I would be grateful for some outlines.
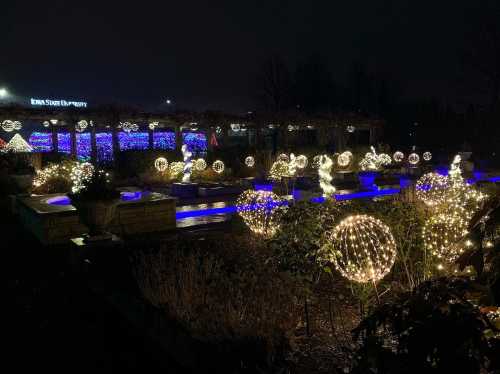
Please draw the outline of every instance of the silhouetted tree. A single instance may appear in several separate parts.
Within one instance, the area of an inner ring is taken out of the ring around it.
[[[257,75],[256,84],[258,101],[264,106],[266,110],[273,112],[279,112],[287,108],[290,102],[291,79],[289,70],[284,60],[278,56],[272,56],[265,61],[261,66]]]

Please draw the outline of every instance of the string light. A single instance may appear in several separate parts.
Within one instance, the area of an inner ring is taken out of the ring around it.
[[[266,238],[272,238],[280,226],[281,218],[286,210],[286,201],[270,191],[262,191],[246,190],[238,198],[236,202],[237,211],[251,231]]]
[[[178,162],[178,161],[176,162],[171,162],[169,166],[169,170],[170,176],[174,178],[178,176],[179,174],[183,172],[184,167],[184,163],[182,162]]]
[[[233,132],[237,132],[240,131],[241,127],[241,125],[236,123],[234,123],[230,125],[231,129]]]
[[[320,164],[320,161],[321,155],[317,155],[313,157],[313,159],[312,164],[313,168],[319,168]]]
[[[421,200],[427,205],[433,207],[440,205],[445,203],[448,194],[448,190],[450,186],[449,183],[448,177],[436,173],[430,172],[432,173],[427,173],[420,177],[415,186],[417,199]]]
[[[327,259],[332,262],[337,270],[346,278],[353,281],[362,283],[373,282],[377,282],[389,273],[395,261],[396,255],[396,244],[392,234],[390,228],[381,221],[373,217],[366,215],[355,215],[344,219],[332,230],[325,233],[325,237],[328,242],[324,247]]]
[[[184,164],[183,169],[183,175],[182,182],[185,183],[190,183],[193,164],[191,160],[192,154],[189,150],[188,146],[184,143],[181,148],[181,152],[182,150]]]
[[[299,169],[303,169],[307,167],[308,163],[308,158],[304,155],[301,155],[297,156],[295,161],[297,166]]]
[[[273,180],[278,181],[285,177],[290,177],[289,168],[289,163],[284,161],[278,160],[272,164],[271,168],[269,172],[269,178]]]
[[[207,165],[206,161],[202,158],[199,158],[193,162],[194,166],[194,169],[197,171],[203,171],[206,169]]]
[[[216,160],[212,165],[212,167],[213,171],[219,174],[223,173],[225,168],[225,167],[224,163],[220,160]]]
[[[19,130],[22,128],[22,124],[20,121],[4,120],[2,123],[2,129],[7,132],[11,132],[15,130]]]
[[[414,153],[411,153],[408,157],[408,161],[411,165],[415,166],[416,165],[420,162],[420,158],[418,154]]]
[[[168,168],[168,162],[166,158],[162,157],[158,157],[154,162],[154,166],[158,172],[163,172],[167,170]]]
[[[289,160],[289,156],[287,154],[283,153],[279,155],[278,154],[277,161],[282,161],[286,163],[287,163],[291,160]]]
[[[352,161],[353,155],[350,151],[344,151],[346,152],[342,152],[337,158],[337,162],[339,166],[344,168],[349,166]]]
[[[432,155],[431,152],[427,152],[429,151],[423,153],[423,159],[426,161],[430,161],[432,159]]]
[[[245,159],[245,164],[246,166],[251,168],[252,167],[255,165],[255,160],[253,156],[247,156]]]
[[[75,126],[75,130],[79,132],[82,132],[86,130],[88,126],[88,122],[85,120],[81,120],[80,122],[79,120]]]
[[[16,133],[7,144],[5,148],[5,152],[23,153],[32,152],[34,148],[30,146],[23,138],[19,133]]]
[[[150,122],[148,126],[150,130],[154,130],[155,128],[159,126],[159,122]]]
[[[134,132],[138,130],[139,128],[139,126],[137,124],[129,122],[121,122],[120,124],[123,131],[127,132],[128,133],[134,131]]]
[[[73,183],[72,189],[72,193],[76,193],[82,190],[86,187],[86,183],[90,181],[95,171],[94,166],[90,163],[87,162],[83,163],[76,163],[72,169],[70,173],[70,178]]]
[[[371,152],[366,153],[364,157],[359,164],[363,171],[376,171],[380,170],[382,166],[389,165],[392,161],[391,157],[386,154],[382,153],[381,155],[377,154],[373,145],[371,148]]]
[[[353,133],[355,130],[356,129],[355,126],[351,125],[348,125],[346,128],[349,133]]]
[[[336,189],[331,183],[332,180],[331,171],[333,164],[333,160],[326,155],[322,155],[320,158],[318,171],[319,177],[319,182],[320,186],[323,191],[323,196],[327,198],[331,198],[334,193],[335,193]]]
[[[398,163],[402,162],[404,158],[404,153],[400,151],[396,151],[393,155],[393,160]]]

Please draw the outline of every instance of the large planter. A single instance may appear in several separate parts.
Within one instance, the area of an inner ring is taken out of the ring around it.
[[[11,174],[10,176],[15,185],[17,189],[20,193],[27,193],[27,194],[31,193],[33,182],[34,177],[33,174]]]
[[[99,237],[104,236],[107,234],[105,230],[115,216],[118,199],[94,201],[87,201],[73,200],[72,198],[72,204],[77,210],[81,222],[87,226],[89,230],[89,237]]]
[[[379,173],[375,171],[362,171],[358,173],[358,178],[361,190],[375,190],[378,188],[375,184],[375,180]]]

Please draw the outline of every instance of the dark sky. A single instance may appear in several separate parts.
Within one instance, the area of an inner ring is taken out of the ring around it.
[[[277,53],[286,58],[292,66],[312,53],[320,53],[326,57],[335,79],[342,80],[354,60],[362,61],[372,67],[383,70],[403,81],[408,92],[419,94],[428,92],[445,97],[450,94],[450,82],[456,78],[459,51],[470,13],[482,0],[407,0],[279,1],[267,0],[197,1],[187,0],[151,2],[147,1],[76,1],[62,0],[40,1],[11,1],[2,2],[0,20],[0,86],[6,85],[13,94],[29,97],[82,99],[91,103],[106,102],[127,102],[152,107],[169,97],[181,107],[202,110],[207,108],[234,111],[253,110],[252,87],[258,66],[266,56]]]

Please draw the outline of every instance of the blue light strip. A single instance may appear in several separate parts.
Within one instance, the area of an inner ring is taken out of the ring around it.
[[[229,207],[215,208],[197,210],[181,211],[176,213],[176,219],[181,219],[194,217],[205,216],[220,214],[226,214],[233,213],[237,212],[237,206],[227,206]],[[380,196],[384,196],[396,194],[400,193],[400,189],[384,189],[386,190],[369,191],[359,192],[347,194],[338,194],[334,196],[337,201],[342,201],[361,198],[368,198]],[[325,197],[317,197],[312,199],[309,201],[316,203],[321,203],[325,201]],[[249,206],[244,208],[246,210],[250,210],[255,209],[255,207]],[[287,202],[284,203],[286,206]]]

